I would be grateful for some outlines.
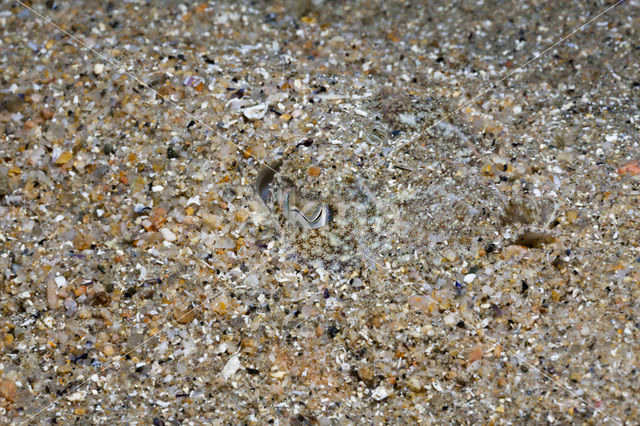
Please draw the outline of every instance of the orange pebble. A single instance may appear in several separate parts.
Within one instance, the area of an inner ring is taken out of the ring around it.
[[[631,161],[618,169],[618,173],[621,175],[627,174],[627,173],[633,176],[640,174],[640,166],[637,161]]]
[[[309,172],[310,176],[314,177],[318,177],[321,173],[321,169],[318,167],[314,166],[309,168]]]
[[[46,108],[41,108],[40,113],[41,117],[46,120],[47,120],[51,119],[54,115],[54,111],[50,110]]]
[[[473,362],[482,358],[484,353],[482,344],[479,344],[471,351],[468,357],[469,362]]]

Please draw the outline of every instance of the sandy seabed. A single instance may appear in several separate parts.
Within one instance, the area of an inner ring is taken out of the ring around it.
[[[640,2],[636,1],[307,1],[137,2],[71,1],[20,2],[0,1],[0,423],[57,424],[630,424],[640,423],[640,301]],[[306,230],[287,213],[281,194],[295,189],[300,211],[310,217],[320,204],[332,209],[329,224]],[[273,196],[265,204],[255,189],[262,170],[281,163],[268,186]]]

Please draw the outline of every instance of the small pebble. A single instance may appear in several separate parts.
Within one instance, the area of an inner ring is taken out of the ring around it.
[[[446,259],[450,262],[454,262],[457,257],[456,253],[452,250],[447,250],[444,255]]]
[[[69,151],[64,151],[59,155],[55,161],[55,164],[59,165],[63,165],[70,161],[73,157],[73,154]]]
[[[407,382],[407,386],[414,392],[418,392],[423,388],[422,383],[419,378],[418,378],[414,376],[409,378]]]
[[[185,308],[175,307],[173,313],[175,319],[178,323],[183,324],[187,324],[194,320],[198,311],[197,307],[193,308]]]
[[[46,108],[42,108],[40,111],[40,116],[45,120],[49,120],[53,117],[55,113],[53,110]]]
[[[105,306],[109,304],[111,300],[110,296],[104,291],[100,291],[95,294],[94,299],[94,303],[98,305]]]
[[[167,157],[170,159],[175,159],[179,158],[179,155],[175,149],[171,146],[170,145],[167,149]]]
[[[0,379],[0,396],[12,403],[15,399],[17,386],[12,380],[6,379]]]
[[[332,339],[336,337],[339,332],[339,330],[335,325],[331,325],[328,329],[328,333],[329,335]]]
[[[254,288],[258,287],[259,283],[259,279],[257,275],[256,274],[252,274],[248,276],[247,276],[244,281],[245,285],[250,286],[248,287]]]
[[[452,326],[458,321],[457,317],[453,314],[449,314],[444,317],[444,321],[445,325]]]
[[[102,352],[105,356],[110,357],[115,353],[115,349],[113,345],[109,343],[106,343],[102,348]]]
[[[23,110],[24,100],[20,96],[12,94],[7,94],[4,98],[0,98],[0,110],[3,109],[11,113],[17,113]]]
[[[422,310],[426,310],[427,309],[429,304],[429,300],[427,297],[423,296],[415,295],[413,295],[408,298],[408,302],[409,306],[418,309]]]
[[[483,346],[479,344],[471,351],[468,357],[469,362],[473,362],[482,358],[483,356]]]
[[[105,65],[101,63],[96,63],[94,66],[93,70],[94,74],[99,75],[103,73],[105,68]]]
[[[309,168],[309,175],[313,177],[317,177],[320,176],[321,172],[321,170],[319,167],[313,166]]]
[[[379,386],[373,391],[371,395],[373,399],[377,401],[381,401],[387,398],[392,394],[391,390],[384,386]]]
[[[103,152],[105,155],[109,155],[115,153],[115,150],[112,144],[108,143],[106,143],[103,147]]]
[[[362,367],[357,370],[357,374],[360,379],[365,382],[368,382],[372,380],[375,374],[373,370],[371,368],[367,367]]]
[[[56,276],[55,279],[55,283],[57,284],[58,288],[64,287],[67,283],[67,281],[65,277],[63,276]]]
[[[167,228],[163,228],[159,229],[159,231],[162,235],[165,241],[170,242],[176,241],[177,237],[172,231]]]
[[[86,395],[86,391],[77,391],[65,397],[67,400],[73,402],[82,401],[85,399]]]
[[[144,335],[140,333],[132,333],[127,339],[127,350],[131,351],[137,349],[141,346],[144,341]]]
[[[71,316],[75,314],[77,310],[77,303],[73,298],[69,297],[66,297],[64,301],[64,308],[65,306],[67,316]]]
[[[639,174],[640,174],[640,165],[638,161],[631,161],[622,166],[618,169],[618,173],[621,175],[630,174],[628,175],[635,176]]]

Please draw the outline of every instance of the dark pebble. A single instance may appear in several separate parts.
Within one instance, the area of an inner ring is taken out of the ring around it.
[[[78,356],[73,359],[72,360],[73,363],[77,363],[78,361],[83,360],[88,358],[88,353],[83,353],[82,355]]]
[[[96,294],[94,298],[94,303],[98,305],[107,306],[110,302],[110,297],[106,292],[102,291]]]
[[[339,330],[335,325],[331,325],[328,329],[328,333],[329,335],[332,339],[336,337],[336,336],[339,332]]]
[[[170,159],[175,159],[180,157],[173,147],[168,147],[167,150],[167,157]]]
[[[114,148],[110,143],[106,143],[103,148],[103,152],[105,155],[109,155],[115,153],[115,149]]]
[[[133,287],[129,287],[123,294],[123,297],[126,298],[130,298],[134,296],[137,292],[137,288]]]
[[[24,100],[21,96],[10,94],[0,98],[0,108],[5,110],[11,113],[15,113],[19,112],[23,110]]]
[[[303,146],[308,147],[312,145],[314,141],[313,139],[306,139],[296,144],[296,147],[301,146]]]
[[[454,284],[455,290],[457,296],[462,296],[460,295],[464,294],[465,289],[463,285],[458,281],[456,280]]]

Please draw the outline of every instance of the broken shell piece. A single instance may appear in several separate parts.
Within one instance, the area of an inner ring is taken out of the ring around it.
[[[268,109],[268,103],[261,103],[254,106],[244,108],[241,110],[244,115],[247,119],[254,120],[260,120],[265,116]]]
[[[316,207],[312,214],[305,214],[298,204],[295,190],[291,189],[285,189],[283,197],[283,209],[288,220],[292,223],[304,229],[316,229],[326,225],[331,221],[331,210],[327,204],[322,204]]]

